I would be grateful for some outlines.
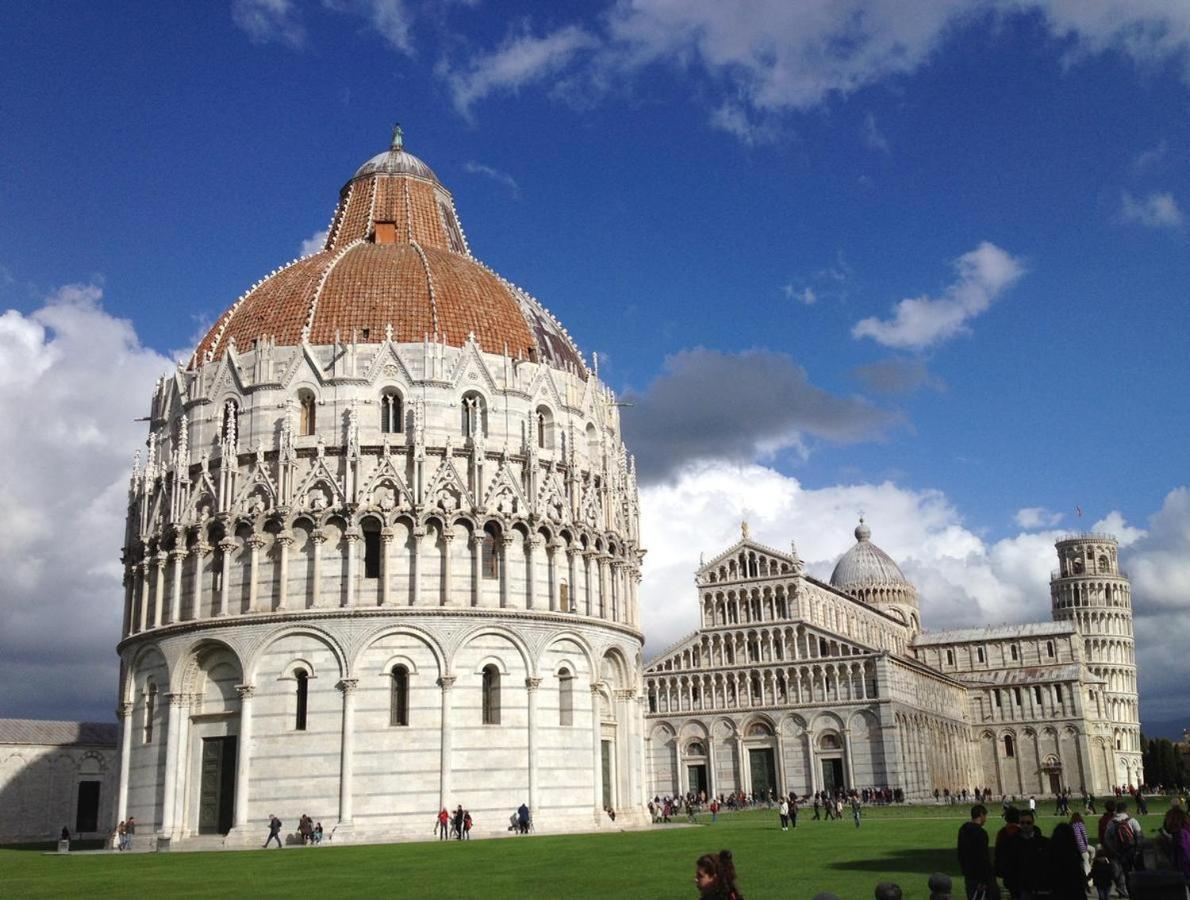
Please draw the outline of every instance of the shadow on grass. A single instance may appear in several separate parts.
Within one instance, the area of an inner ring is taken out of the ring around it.
[[[42,842],[7,844],[0,844],[0,850],[25,851],[42,853],[57,850],[57,841],[52,841]],[[89,840],[72,840],[70,845],[72,850],[95,850],[104,849],[107,842],[101,839],[91,839]]]
[[[957,867],[956,851],[952,848],[906,848],[887,852],[878,857],[868,859],[829,863],[826,867],[839,870],[883,873],[894,871],[922,872],[924,876],[937,872],[948,872]]]

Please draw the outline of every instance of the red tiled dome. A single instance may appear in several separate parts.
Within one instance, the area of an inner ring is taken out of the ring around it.
[[[280,269],[255,286],[221,316],[196,348],[191,367],[222,356],[232,341],[242,350],[265,336],[281,345],[330,344],[337,338],[375,344],[383,341],[391,324],[394,341],[411,342],[432,337],[458,347],[473,333],[483,351],[542,361],[586,377],[584,359],[559,323],[530,295],[507,282],[473,258],[457,218],[452,197],[425,163],[404,150],[399,129],[389,150],[367,161],[342,189],[324,249]]]

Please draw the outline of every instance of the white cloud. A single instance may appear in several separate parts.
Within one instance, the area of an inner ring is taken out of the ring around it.
[[[304,257],[322,250],[326,242],[328,235],[328,231],[324,229],[315,232],[308,238],[303,241],[300,247],[299,256]]]
[[[986,241],[954,261],[959,277],[937,298],[923,296],[901,300],[894,308],[894,316],[890,321],[872,317],[861,320],[851,329],[854,338],[869,337],[888,347],[919,350],[941,343],[967,331],[969,320],[985,312],[996,297],[1018,280],[1025,271],[1022,262],[994,244]]]
[[[769,467],[704,461],[686,466],[675,480],[642,488],[642,543],[648,551],[641,593],[649,657],[698,627],[697,596],[691,581],[701,552],[709,559],[738,541],[740,520],[747,519],[753,538],[784,551],[793,539],[811,574],[827,580],[838,557],[852,545],[856,519],[862,510],[873,531],[872,540],[895,559],[918,590],[926,630],[1050,620],[1049,575],[1056,566],[1055,540],[1063,534],[1055,530],[1026,532],[989,541],[966,525],[961,514],[941,491],[909,489],[892,484],[842,484],[813,489]],[[1190,633],[1190,488],[1173,490],[1142,535],[1124,548],[1135,529],[1109,516],[1093,528],[1110,528],[1121,537],[1121,560],[1132,576],[1142,704],[1147,719],[1190,715],[1190,697],[1183,688],[1184,652]]]
[[[1166,157],[1169,149],[1167,141],[1162,139],[1157,145],[1139,153],[1133,161],[1132,166],[1137,173],[1144,172],[1159,165]]]
[[[170,359],[140,345],[131,323],[108,315],[100,305],[102,290],[94,284],[64,286],[29,315],[10,309],[0,319],[0,446],[5,447],[4,476],[0,481],[0,519],[21,524],[0,543],[0,570],[5,572],[4,601],[0,606],[0,629],[5,650],[0,658],[0,708],[8,715],[109,717],[118,676],[113,648],[119,637],[123,598],[120,558],[132,450],[144,444],[147,426],[134,420],[146,414],[154,380],[174,367]],[[31,398],[36,398],[35,421],[31,419]]]
[[[412,52],[412,44],[410,38],[411,15],[408,11],[403,0],[362,0],[359,11],[367,18],[374,29],[380,35],[395,49],[407,54]]]
[[[480,175],[506,187],[514,197],[519,196],[519,186],[516,180],[509,174],[488,165],[472,161],[464,162],[463,168],[466,173]]]
[[[1169,192],[1154,192],[1143,198],[1137,198],[1125,190],[1122,194],[1120,217],[1124,223],[1138,224],[1151,228],[1180,228],[1183,222],[1183,215],[1174,197]]]
[[[865,141],[870,148],[886,153],[890,152],[890,146],[888,141],[884,134],[880,131],[873,113],[869,112],[865,116],[863,132]]]
[[[497,49],[489,53],[472,54],[463,70],[453,69],[444,63],[438,67],[438,74],[447,81],[457,112],[468,118],[474,103],[494,93],[516,92],[522,87],[542,80],[566,67],[583,51],[594,47],[598,42],[591,34],[576,26],[567,26],[540,38],[524,30],[513,34]]]
[[[814,305],[818,298],[814,290],[810,287],[800,288],[791,283],[787,283],[783,288],[783,292],[788,299],[796,300],[807,306]]]
[[[1120,511],[1112,511],[1103,518],[1094,523],[1090,530],[1094,532],[1111,534],[1117,537],[1121,549],[1130,547],[1148,535],[1146,531],[1129,525]]]
[[[751,146],[763,144],[770,144],[777,140],[780,132],[771,123],[758,120],[755,114],[738,103],[729,101],[721,104],[711,112],[707,122],[714,128],[732,135],[745,144]]]
[[[1017,525],[1023,529],[1032,530],[1052,527],[1061,522],[1064,514],[1052,512],[1044,507],[1026,507],[1018,510],[1014,518]]]
[[[232,15],[234,23],[245,32],[253,43],[281,43],[297,49],[305,43],[305,30],[299,19],[298,11],[293,0],[232,0]]]

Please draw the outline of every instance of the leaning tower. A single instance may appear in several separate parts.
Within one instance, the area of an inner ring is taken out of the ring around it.
[[[1052,618],[1076,624],[1083,641],[1084,661],[1092,680],[1082,700],[1089,729],[1090,750],[1097,783],[1103,786],[1138,784],[1143,782],[1130,583],[1118,563],[1118,541],[1111,535],[1091,533],[1069,536],[1056,542],[1060,568],[1051,575]]]

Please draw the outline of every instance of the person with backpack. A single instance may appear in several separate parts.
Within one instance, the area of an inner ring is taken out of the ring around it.
[[[1128,876],[1136,867],[1137,849],[1143,833],[1140,823],[1128,813],[1128,804],[1124,801],[1116,801],[1114,817],[1104,831],[1104,843],[1116,869],[1116,886],[1121,896],[1128,896],[1127,887]]]
[[[269,832],[263,849],[267,849],[270,843],[275,840],[279,849],[284,848],[280,840],[279,835],[282,828],[282,823],[280,819],[271,813],[269,816]]]

